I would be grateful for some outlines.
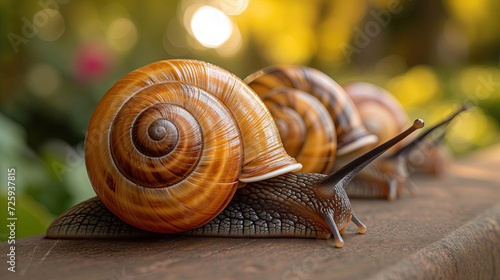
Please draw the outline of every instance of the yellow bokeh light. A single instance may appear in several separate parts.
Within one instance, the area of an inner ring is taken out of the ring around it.
[[[460,24],[461,28],[467,36],[470,44],[473,46],[481,46],[481,45],[494,43],[498,37],[498,8],[494,6],[498,5],[496,0],[478,0],[474,1],[462,0],[448,0],[444,2],[449,12]]]
[[[455,150],[459,152],[465,151],[474,147],[481,147],[493,144],[499,139],[498,130],[499,132],[498,123],[491,117],[486,115],[478,108],[473,108],[475,109],[463,113],[452,125],[447,133],[447,139]]]
[[[59,11],[51,9],[45,9],[38,12],[34,15],[34,23],[37,27],[38,33],[37,31],[37,36],[41,39],[45,41],[55,41],[64,33],[65,29],[65,22],[63,17]]]
[[[334,18],[331,18],[323,23],[320,27],[319,32],[319,46],[320,50],[319,53],[319,57],[323,60],[332,63],[346,58],[343,56],[345,55],[342,47],[349,44],[352,34],[353,30],[352,26],[344,24],[340,21]]]
[[[128,50],[133,47],[136,43],[138,39],[137,29],[136,29],[135,25],[131,20],[123,18],[115,19],[108,28],[107,33],[107,38],[109,46],[117,51],[123,52]]]
[[[191,20],[191,27],[194,37],[203,45],[207,47],[218,47],[228,40],[232,32],[232,24],[229,18],[221,11],[215,8],[208,6],[203,6],[195,12]]]
[[[411,69],[403,75],[398,76],[390,80],[387,85],[386,88],[395,95],[395,96],[406,108],[431,102],[436,96],[439,91],[439,82],[437,76],[431,68],[422,64]]]
[[[489,6],[489,0],[477,0],[473,1],[465,0],[449,0],[445,2],[448,9],[452,11],[455,15],[466,22],[470,22],[475,21],[480,18],[488,12]]]
[[[461,72],[459,80],[460,87],[464,94],[470,98],[474,102],[482,100],[500,96],[500,69],[493,67],[488,67],[472,66]]]
[[[314,52],[315,47],[312,30],[302,26],[295,26],[297,27],[278,35],[268,41],[266,45],[266,54],[268,59],[271,64],[308,64]]]
[[[237,15],[242,13],[247,7],[250,1],[246,0],[226,0],[222,1],[218,0],[213,0],[211,4],[213,6],[218,8],[226,14],[231,15]]]
[[[28,72],[26,79],[26,83],[29,89],[35,94],[42,97],[46,97],[54,94],[59,87],[61,83],[61,78],[59,73],[54,67],[49,64],[38,64],[31,67]]]

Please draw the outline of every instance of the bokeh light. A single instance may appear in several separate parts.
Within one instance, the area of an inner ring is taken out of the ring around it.
[[[54,41],[60,38],[65,30],[65,22],[63,17],[59,11],[52,9],[44,9],[37,12],[34,16],[34,22],[37,26],[37,35],[41,40],[48,41]]]
[[[179,56],[187,55],[188,51],[186,39],[186,35],[183,31],[182,24],[177,17],[170,20],[168,24],[164,35],[162,41],[163,46],[167,53],[173,56]]]
[[[487,146],[499,141],[499,129],[498,124],[494,119],[489,116],[485,115],[483,111],[479,108],[474,108],[474,109],[464,113],[464,115],[457,119],[455,123],[450,128],[447,134],[447,138],[455,152],[464,152],[474,148]]]
[[[127,51],[133,47],[136,43],[138,39],[138,35],[137,30],[135,25],[130,19],[120,18],[113,21],[110,25],[107,30],[107,40],[110,47],[118,52],[122,52]]]
[[[311,29],[299,25],[286,31],[290,32],[285,32],[270,39],[266,45],[267,57],[271,64],[305,64],[310,60],[315,50],[316,46],[313,40],[314,34]]]
[[[498,98],[500,95],[500,69],[493,67],[470,66],[461,72],[459,77],[460,87],[464,95],[468,96],[471,101],[472,102],[476,103],[480,101],[488,99],[494,96]]]
[[[93,84],[99,81],[110,71],[113,64],[113,57],[110,50],[101,42],[86,42],[75,52],[72,68],[73,68],[73,74],[76,81],[82,84]]]
[[[247,7],[250,1],[246,0],[225,0],[221,1],[219,0],[214,0],[210,2],[211,6],[217,7],[219,9],[228,15],[238,15],[242,13]]]
[[[408,70],[404,75],[397,76],[389,81],[386,88],[402,103],[404,107],[410,107],[424,104],[433,100],[440,91],[438,77],[430,67],[424,65],[420,65]]]
[[[230,19],[221,11],[215,8],[208,6],[203,6],[195,12],[191,20],[191,29],[196,39],[203,45],[207,47],[218,47],[228,40],[232,32],[232,25]]]
[[[232,29],[233,31],[230,37],[226,42],[216,49],[216,52],[220,55],[224,57],[231,57],[237,54],[237,53],[242,47],[243,43],[242,36],[238,27],[233,24],[233,28]]]
[[[31,67],[28,72],[26,78],[26,83],[28,87],[32,93],[41,97],[46,97],[51,95],[56,92],[61,83],[61,79],[60,75],[56,69],[49,64],[43,63],[41,64],[37,64]]]

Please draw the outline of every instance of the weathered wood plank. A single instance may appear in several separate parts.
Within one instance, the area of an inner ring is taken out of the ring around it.
[[[393,202],[381,200],[351,200],[355,213],[369,227],[366,234],[359,234],[352,223],[344,235],[345,246],[340,249],[335,247],[333,240],[295,239],[289,238],[263,239],[237,238],[201,238],[176,236],[142,240],[53,240],[44,238],[44,234],[16,240],[16,273],[8,272],[6,264],[0,273],[1,279],[189,279],[197,278],[210,279],[256,279],[357,279],[371,276],[385,278],[432,274],[453,277],[467,274],[455,272],[443,273],[464,262],[476,261],[485,265],[464,265],[462,270],[479,277],[500,277],[499,249],[500,245],[499,229],[500,219],[500,146],[460,160],[452,164],[447,175],[440,178],[419,178],[415,182],[420,188],[419,196],[412,197],[408,194]],[[4,242],[0,245],[1,254],[6,261],[8,245]]]

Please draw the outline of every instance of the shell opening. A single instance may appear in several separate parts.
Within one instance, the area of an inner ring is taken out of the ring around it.
[[[356,151],[364,147],[367,147],[372,145],[378,142],[378,137],[375,135],[369,134],[371,135],[365,135],[364,137],[360,138],[353,142],[347,144],[339,148],[337,151],[338,156],[340,156],[348,154],[354,151]]]
[[[275,177],[289,172],[292,172],[300,170],[303,166],[299,163],[295,163],[297,164],[288,165],[281,168],[268,173],[257,176],[245,178],[240,178],[239,181],[246,183],[260,181]]]

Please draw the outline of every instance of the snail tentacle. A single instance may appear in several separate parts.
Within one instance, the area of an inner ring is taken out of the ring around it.
[[[353,223],[355,223],[358,227],[359,232],[362,234],[366,233],[367,228],[366,227],[353,213],[352,215],[352,219]]]
[[[335,240],[336,246],[339,248],[343,247],[344,243],[344,242],[339,231],[331,213],[329,213],[324,215],[325,220],[331,230]]]
[[[412,126],[400,134],[388,141],[373,149],[368,152],[345,165],[343,167],[329,175],[324,179],[322,183],[326,186],[333,186],[339,185],[342,187],[346,186],[365,166],[372,162],[387,150],[418,129],[422,128],[424,124],[423,120],[418,119],[414,121]]]

